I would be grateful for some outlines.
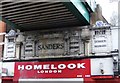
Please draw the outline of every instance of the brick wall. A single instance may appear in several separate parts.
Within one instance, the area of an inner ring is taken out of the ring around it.
[[[3,54],[3,46],[5,45],[1,44],[4,42],[4,35],[6,28],[6,24],[4,22],[0,21],[0,61]]]
[[[2,33],[6,31],[6,24],[4,22],[0,21],[0,33]]]

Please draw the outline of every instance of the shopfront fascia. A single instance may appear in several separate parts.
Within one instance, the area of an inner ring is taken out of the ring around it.
[[[77,81],[84,81],[84,80],[89,78],[90,79],[94,79],[95,77],[97,78],[102,77],[107,78],[109,79],[114,77],[113,68],[113,64],[112,66],[113,60],[112,62],[112,57],[106,57],[102,58],[95,58],[87,59],[89,58],[84,59],[78,58],[70,59],[66,60],[64,59],[56,60],[58,59],[51,60],[53,59],[49,60],[33,61],[24,61],[18,62],[20,61],[14,62],[6,62],[2,63],[4,64],[3,68],[7,70],[6,74],[4,71],[2,74],[5,80],[5,77],[12,77],[12,79],[14,82],[19,81],[20,83],[24,83],[24,81],[26,81],[25,83],[32,81],[34,82],[39,81],[51,81],[49,80],[54,79],[53,81],[59,81],[61,80],[59,79],[64,79],[60,81],[68,81],[75,79]],[[109,64],[109,69],[108,67]],[[8,65],[10,66],[7,66]]]

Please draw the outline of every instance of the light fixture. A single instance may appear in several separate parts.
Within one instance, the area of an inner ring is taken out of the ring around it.
[[[113,60],[116,61],[118,61],[118,56],[113,56]]]
[[[100,70],[101,74],[105,74],[104,73],[103,63],[100,63]]]

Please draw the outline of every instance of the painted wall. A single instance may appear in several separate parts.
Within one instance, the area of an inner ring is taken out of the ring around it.
[[[112,35],[112,50],[117,49],[118,49],[118,27],[112,27],[112,31],[111,29]]]

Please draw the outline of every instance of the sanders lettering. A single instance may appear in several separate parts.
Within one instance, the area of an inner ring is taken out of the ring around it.
[[[48,44],[42,45],[38,45],[38,50],[44,50],[57,49],[63,49],[64,47],[63,42],[62,44],[58,43],[54,43],[56,44]]]

